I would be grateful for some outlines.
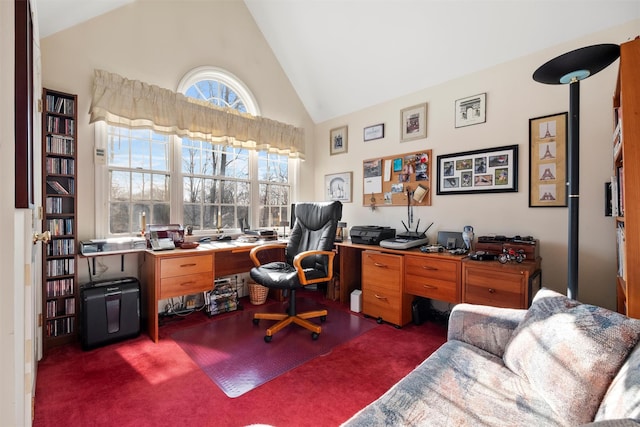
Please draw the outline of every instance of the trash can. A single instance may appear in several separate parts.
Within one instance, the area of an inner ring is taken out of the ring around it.
[[[358,289],[357,289],[353,291],[352,291],[350,299],[350,307],[351,311],[359,313],[360,311],[361,313],[362,299],[362,291]]]

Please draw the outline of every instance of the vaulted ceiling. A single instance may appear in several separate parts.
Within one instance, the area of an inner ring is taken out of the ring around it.
[[[640,18],[640,0],[325,0],[243,0],[313,120],[318,123],[463,76],[592,33]],[[41,38],[128,3],[147,0],[36,0]]]

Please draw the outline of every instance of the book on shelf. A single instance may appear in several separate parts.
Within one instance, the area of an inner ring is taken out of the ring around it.
[[[47,184],[58,194],[69,194],[69,193],[60,182],[53,180],[47,180]]]

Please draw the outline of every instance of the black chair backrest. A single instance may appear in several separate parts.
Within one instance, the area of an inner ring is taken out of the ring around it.
[[[342,203],[338,201],[331,202],[310,202],[296,203],[295,208],[296,221],[289,238],[286,250],[286,256],[287,262],[291,264],[295,256],[300,252],[312,250],[321,250],[328,251],[333,250],[337,227],[337,225],[342,216]],[[326,256],[308,257],[303,263],[303,268],[313,268],[326,270]]]

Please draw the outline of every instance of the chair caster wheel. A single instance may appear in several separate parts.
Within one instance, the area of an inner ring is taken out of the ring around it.
[[[316,341],[319,337],[319,333],[313,332],[312,332],[311,336],[312,340]]]
[[[327,316],[321,316],[320,318],[321,322],[325,322],[327,318]]]
[[[271,342],[273,337],[271,336],[264,336],[264,340],[266,343],[270,343]]]
[[[383,319],[380,317],[379,316],[376,320],[376,321],[378,324],[382,324],[383,323]]]
[[[259,324],[259,320],[261,319],[257,319],[256,318],[252,319],[254,325],[258,325]]]

